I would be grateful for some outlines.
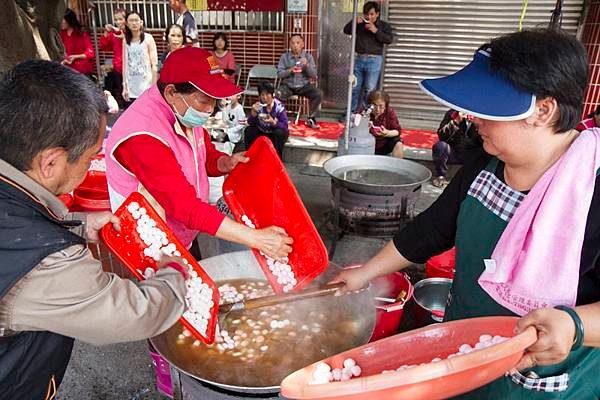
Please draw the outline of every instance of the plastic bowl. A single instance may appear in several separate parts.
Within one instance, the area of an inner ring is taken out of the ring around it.
[[[281,393],[287,399],[375,399],[380,400],[393,399],[430,400],[447,398],[476,389],[496,379],[515,366],[521,358],[525,349],[536,341],[536,331],[532,327],[513,338],[517,317],[481,317],[431,325],[427,327],[397,335],[365,345],[323,360],[333,368],[341,368],[344,359],[353,358],[362,370],[361,376],[347,381],[315,385],[310,384],[317,362],[286,376],[281,385]],[[502,343],[464,355],[434,363],[429,363],[434,357],[445,358],[449,355],[457,352],[460,345],[467,343],[474,345],[482,334],[499,335],[512,338]],[[419,366],[381,375],[382,370],[391,370],[403,365],[415,365]]]

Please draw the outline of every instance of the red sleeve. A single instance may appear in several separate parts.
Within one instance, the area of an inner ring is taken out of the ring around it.
[[[226,175],[218,169],[218,159],[224,156],[228,156],[228,154],[222,152],[216,149],[214,145],[211,140],[211,138],[206,129],[204,129],[204,139],[206,151],[206,167],[207,175],[211,177],[224,176],[222,175]]]
[[[391,130],[398,130],[399,134],[401,131],[401,126],[398,119],[396,112],[393,109],[389,108],[388,112],[389,114],[387,120],[387,124],[386,129]]]
[[[225,216],[219,212],[217,208],[196,197],[196,190],[187,180],[173,152],[158,140],[148,135],[138,135],[128,139],[116,148],[114,153],[116,160],[136,176],[141,183],[164,209],[166,214],[181,222],[190,229],[196,229],[214,235],[220,226]]]
[[[87,32],[83,32],[83,42],[85,45],[85,50],[83,54],[85,54],[86,58],[90,59],[94,58],[94,49],[89,35]]]
[[[114,33],[110,32],[106,36],[103,34],[100,35],[100,39],[98,45],[100,50],[105,51],[114,51],[113,48],[113,42],[112,38],[113,34]]]

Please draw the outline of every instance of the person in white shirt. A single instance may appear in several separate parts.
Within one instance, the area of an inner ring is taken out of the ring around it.
[[[229,102],[225,107],[223,111],[223,118],[229,127],[225,130],[230,142],[235,143],[239,143],[242,139],[244,130],[246,126],[246,115],[242,106],[239,102],[239,95],[228,98]]]
[[[186,0],[170,0],[170,8],[180,16],[178,18],[175,23],[183,27],[186,38],[186,43],[191,44],[195,47],[199,47],[198,40],[198,33],[196,21],[193,15],[189,10],[186,5]]]

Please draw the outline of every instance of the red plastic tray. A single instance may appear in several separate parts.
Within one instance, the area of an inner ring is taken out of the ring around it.
[[[140,206],[145,208],[149,217],[156,221],[157,227],[166,233],[169,242],[176,244],[176,248],[195,270],[204,283],[208,284],[213,291],[213,298],[214,305],[211,311],[211,317],[208,322],[207,337],[199,333],[185,318],[181,317],[180,321],[197,339],[209,344],[214,342],[218,312],[219,298],[219,291],[216,285],[195,259],[173,234],[164,221],[140,193],[134,191],[116,211],[115,215],[121,220],[121,233],[114,230],[111,223],[106,225],[101,229],[101,236],[108,247],[131,272],[140,280],[146,279],[139,271],[144,271],[148,266],[156,270],[157,264],[155,260],[144,255],[143,250],[146,246],[139,236],[136,230],[136,221],[126,208],[131,202],[137,202]]]
[[[242,223],[241,219],[242,215],[248,216],[258,229],[274,225],[284,228],[293,239],[292,251],[289,255],[289,262],[298,283],[293,290],[303,289],[316,277],[324,271],[328,264],[327,251],[293,184],[269,139],[265,137],[259,137],[245,154],[250,159],[248,163],[237,165],[224,181],[223,190],[224,198],[236,220]],[[283,293],[283,289],[269,269],[265,257],[260,254],[258,250],[252,249],[271,286],[276,293]]]

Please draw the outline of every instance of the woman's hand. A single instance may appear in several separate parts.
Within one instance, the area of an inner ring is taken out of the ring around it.
[[[129,102],[130,100],[128,93],[128,90],[126,86],[124,86],[123,89],[122,96],[125,101]]]
[[[277,125],[277,119],[273,118],[269,113],[268,116],[264,121],[265,122],[269,124],[274,126]]]
[[[537,330],[538,340],[531,346],[527,349],[525,354],[517,366],[517,370],[531,368],[537,365],[551,365],[559,363],[565,360],[569,354],[571,350],[576,331],[574,322],[568,313],[563,311],[551,308],[545,308],[536,310],[528,314],[519,320],[515,329],[517,333],[521,333],[531,325]]]
[[[268,256],[276,260],[280,261],[289,254],[292,250],[293,239],[287,235],[284,229],[275,226],[271,226],[266,228],[254,230],[254,234],[253,247],[261,251]]]
[[[363,267],[357,267],[353,268],[345,269],[334,278],[330,283],[344,282],[346,284],[338,290],[344,293],[351,292],[362,289],[368,286],[369,283],[372,278],[366,271]]]
[[[255,116],[259,113],[261,107],[259,102],[257,101],[252,105],[251,110],[252,115]]]
[[[236,153],[230,156],[223,156],[219,158],[217,163],[217,167],[221,172],[226,174],[230,172],[240,163],[247,163],[250,159],[247,157],[245,157],[245,152],[239,152],[241,153]]]
[[[120,231],[120,219],[110,212],[105,211],[101,212],[90,213],[86,214],[85,235],[88,240],[93,241],[98,241],[99,239],[98,231],[108,223],[112,223],[114,230]]]

